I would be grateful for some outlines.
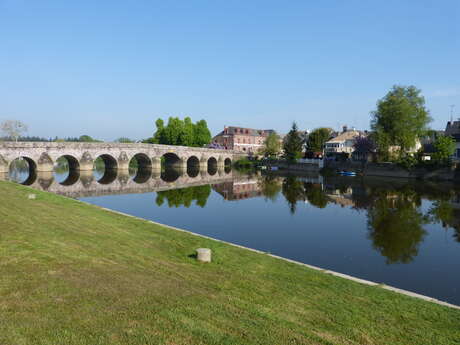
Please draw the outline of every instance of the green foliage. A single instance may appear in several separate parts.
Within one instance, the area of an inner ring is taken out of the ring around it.
[[[289,176],[284,179],[282,185],[282,192],[289,206],[291,214],[294,214],[296,211],[297,201],[305,201],[305,192],[303,187],[303,183],[295,177]]]
[[[305,196],[309,203],[314,206],[318,208],[324,208],[326,207],[328,203],[328,199],[326,195],[321,188],[321,184],[305,183],[304,186],[305,192]]]
[[[292,125],[291,129],[287,135],[284,141],[283,147],[284,151],[284,158],[291,162],[295,161],[300,158],[302,155],[303,141],[298,130],[297,124],[294,122]]]
[[[202,147],[209,144],[210,143],[212,138],[210,130],[208,129],[207,122],[204,120],[199,120],[194,126],[194,146],[198,147]]]
[[[451,157],[455,151],[456,146],[456,142],[452,137],[448,136],[438,136],[434,143],[435,152],[432,156],[434,161],[440,164],[449,164],[451,161]]]
[[[410,193],[402,191],[389,193],[388,191],[381,191],[372,205],[368,210],[368,217],[369,237],[373,240],[373,245],[381,254],[387,258],[387,263],[406,263],[411,262],[418,252],[418,247],[426,234],[423,225],[427,223],[427,219],[419,209],[420,201],[415,193]]]
[[[134,143],[135,141],[130,139],[126,137],[121,137],[117,139],[116,138],[115,142],[120,143]]]
[[[246,158],[242,158],[234,162],[234,167],[239,171],[250,171],[254,169],[255,167],[256,162],[245,157]]]
[[[193,147],[202,147],[210,143],[212,138],[206,122],[205,120],[201,120],[194,124],[189,116],[182,120],[177,117],[170,117],[166,126],[164,125],[164,121],[160,118],[155,122],[157,129],[153,137],[143,140],[144,143],[162,144],[169,145],[177,145]]]
[[[82,135],[79,137],[70,137],[62,139],[60,139],[57,137],[52,141],[59,142],[102,142],[101,140],[97,140],[88,135]]]
[[[332,133],[332,129],[328,128],[318,128],[314,130],[309,134],[306,144],[306,148],[308,151],[315,152],[322,152],[325,144],[331,137]]]
[[[414,156],[408,155],[404,156],[402,156],[398,158],[395,162],[402,167],[408,170],[412,169],[413,168],[419,164],[419,160]]]
[[[375,134],[375,138],[379,153],[386,154],[389,152],[390,146],[399,146],[400,150],[400,155],[404,155],[409,149],[414,147],[418,138],[424,135],[427,129],[427,125],[431,120],[428,110],[425,107],[425,101],[424,97],[420,95],[421,91],[413,86],[394,86],[385,97],[377,101],[377,110],[372,113],[371,127]]]
[[[268,200],[275,201],[282,188],[282,185],[279,178],[271,176],[263,176],[259,183],[262,195],[264,195],[265,199]]]
[[[79,142],[94,142],[97,140],[94,140],[91,136],[87,135],[81,135],[79,138]]]
[[[206,205],[208,197],[211,193],[211,185],[204,185],[202,186],[198,186],[186,188],[163,191],[157,192],[157,196],[156,201],[157,205],[161,206],[166,199],[168,203],[168,207],[178,207],[183,206],[187,208],[191,206],[193,201],[196,201],[196,205],[202,207]]]
[[[281,146],[280,139],[279,135],[275,132],[273,132],[269,134],[264,143],[264,147],[262,148],[262,152],[261,152],[265,157],[274,158],[278,156],[281,150]]]

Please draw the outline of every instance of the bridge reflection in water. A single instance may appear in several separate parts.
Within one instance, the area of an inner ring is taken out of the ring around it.
[[[51,172],[39,172],[31,173],[27,168],[22,171],[17,171],[14,179],[8,173],[0,174],[1,180],[19,180],[23,184],[37,189],[75,198],[106,195],[154,192],[210,184],[216,184],[233,181],[237,179],[245,180],[248,176],[232,171],[231,167],[221,167],[217,167],[204,170],[190,167],[185,170],[168,167],[160,171],[151,169],[119,170],[107,170],[84,171],[72,170],[59,173]]]

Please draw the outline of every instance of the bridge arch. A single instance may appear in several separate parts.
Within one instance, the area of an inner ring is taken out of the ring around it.
[[[57,158],[54,165],[54,174],[58,182],[62,185],[69,186],[77,183],[80,177],[80,164],[77,158],[71,155],[64,155]],[[57,175],[63,174],[63,178]]]
[[[208,159],[208,163],[207,170],[208,174],[212,176],[216,174],[217,172],[218,161],[217,160],[215,157],[211,157],[209,158]]]
[[[152,161],[147,154],[143,153],[136,153],[131,159],[129,163],[129,167],[130,173],[133,177],[133,181],[136,183],[144,183],[148,181],[151,177],[152,173]]]
[[[187,174],[189,177],[193,178],[197,177],[200,171],[200,162],[199,158],[193,155],[187,159]]]
[[[180,165],[179,164],[181,163],[181,158],[176,154],[172,152],[168,152],[162,155],[162,156],[165,166],[170,166],[168,167]]]
[[[11,161],[8,166],[8,174],[9,179],[15,182],[25,185],[32,185],[36,181],[37,177],[37,163],[31,158],[27,156],[19,156]]]
[[[94,160],[94,167],[96,174],[100,176],[97,182],[101,184],[109,184],[115,181],[117,177],[117,172],[118,164],[116,159],[112,156],[108,154],[103,154],[99,156]]]
[[[232,162],[231,158],[228,157],[224,159],[224,166],[231,166]]]

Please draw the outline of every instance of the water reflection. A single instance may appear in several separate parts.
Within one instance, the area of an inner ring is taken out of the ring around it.
[[[162,206],[166,200],[169,207],[178,207],[183,206],[187,208],[191,206],[193,201],[195,201],[196,205],[201,207],[205,207],[208,199],[211,193],[211,185],[203,185],[201,186],[196,186],[187,188],[175,189],[164,191],[158,191],[156,199],[156,203],[158,206]]]

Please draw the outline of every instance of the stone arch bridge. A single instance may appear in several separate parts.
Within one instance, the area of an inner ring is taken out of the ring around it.
[[[128,170],[131,159],[136,159],[140,169],[146,168],[154,170],[161,170],[162,157],[166,165],[172,166],[178,169],[186,169],[190,167],[199,167],[200,170],[207,169],[211,166],[218,167],[223,167],[230,164],[239,157],[244,157],[240,153],[230,150],[222,150],[190,147],[133,143],[101,143],[37,142],[2,142],[0,146],[0,173],[8,172],[11,163],[18,158],[23,158],[28,162],[30,171],[45,172],[53,171],[55,162],[62,157],[67,160],[70,170],[86,171],[93,170],[95,160],[100,157],[103,161],[107,170]]]

